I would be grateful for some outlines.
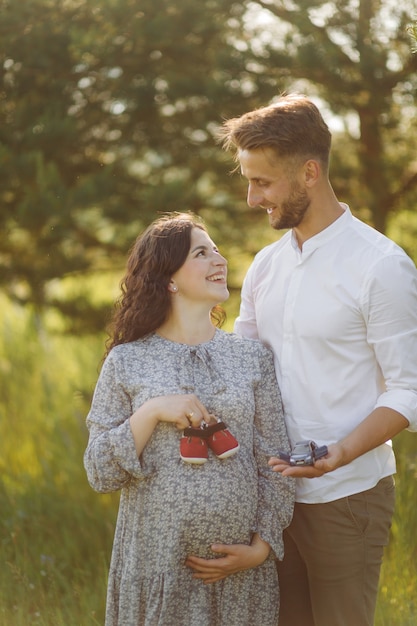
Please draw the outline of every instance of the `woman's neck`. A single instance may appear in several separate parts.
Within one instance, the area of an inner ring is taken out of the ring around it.
[[[191,323],[191,320],[184,320],[186,319],[176,320],[171,318],[159,327],[156,331],[157,334],[171,341],[178,343],[182,343],[190,345],[196,345],[210,341],[214,336],[216,329],[210,319],[201,321],[201,320],[197,323]]]

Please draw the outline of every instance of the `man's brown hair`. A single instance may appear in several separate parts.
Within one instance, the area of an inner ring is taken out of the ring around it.
[[[324,169],[328,170],[331,141],[331,134],[318,109],[314,103],[305,96],[294,94],[281,96],[275,103],[244,114],[240,117],[230,119],[224,122],[218,133],[219,140],[226,150],[235,150],[235,160],[239,161],[239,152],[243,150],[255,150],[265,148],[271,148],[276,154],[279,159],[293,159],[300,160],[315,159],[320,161]]]

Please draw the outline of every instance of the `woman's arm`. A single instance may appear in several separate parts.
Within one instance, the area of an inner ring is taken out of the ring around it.
[[[155,397],[145,402],[130,418],[130,426],[134,440],[138,457],[139,457],[151,436],[158,422],[170,422],[178,429],[182,430],[189,426],[198,427],[203,419],[208,422],[210,421],[210,415],[205,407],[194,394],[180,394]]]
[[[89,432],[89,441],[84,457],[84,463],[88,479],[93,489],[102,493],[119,490],[133,478],[145,478],[149,471],[142,466],[140,456],[159,421],[172,422],[177,428],[182,429],[192,424],[197,427],[203,418],[209,420],[209,413],[195,395],[191,394],[172,395],[153,398],[143,403],[137,410],[133,411],[133,400],[126,385],[126,377],[122,361],[117,355],[110,353],[104,364],[97,383],[87,421]]]

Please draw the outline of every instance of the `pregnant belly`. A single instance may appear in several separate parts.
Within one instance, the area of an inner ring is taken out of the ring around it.
[[[249,543],[251,538],[251,531],[254,527],[256,520],[256,498],[246,494],[240,493],[240,497],[233,491],[229,496],[217,494],[211,502],[203,501],[196,507],[191,507],[182,518],[182,529],[180,535],[180,541],[184,548],[185,553],[204,557],[215,556],[210,548],[212,543]]]
[[[257,484],[253,471],[249,472],[241,464],[230,462],[221,467],[221,471],[200,472],[198,467],[192,469],[188,478],[180,489],[172,489],[167,483],[159,486],[164,493],[159,493],[165,503],[163,518],[165,518],[163,525],[167,531],[163,541],[169,541],[170,544],[175,543],[184,557],[190,554],[207,558],[215,556],[209,547],[214,543],[249,543],[256,523],[257,505]]]

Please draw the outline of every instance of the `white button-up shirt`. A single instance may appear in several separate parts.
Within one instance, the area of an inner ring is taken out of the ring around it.
[[[389,407],[401,413],[409,422],[411,430],[417,430],[417,271],[415,265],[400,247],[380,233],[353,217],[347,205],[343,205],[344,214],[324,230],[305,242],[301,252],[291,231],[258,253],[244,280],[240,313],[235,325],[235,331],[242,335],[260,339],[274,351],[277,377],[281,390],[288,433],[292,444],[302,439],[313,439],[318,445],[334,443],[349,433],[376,407]],[[382,478],[395,472],[395,460],[390,441],[320,478],[297,480],[297,501],[308,503],[327,502],[371,488]]]

